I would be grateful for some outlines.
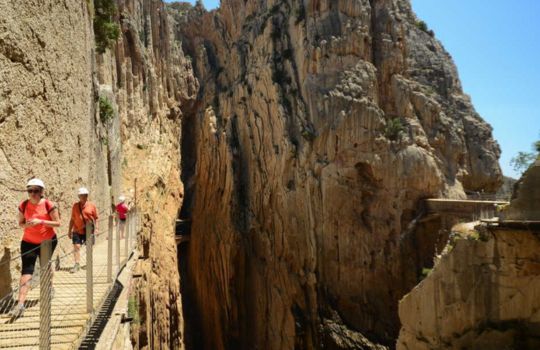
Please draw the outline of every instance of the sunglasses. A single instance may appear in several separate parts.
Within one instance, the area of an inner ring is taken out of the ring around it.
[[[30,194],[37,194],[41,193],[41,190],[39,189],[29,189],[26,191]]]

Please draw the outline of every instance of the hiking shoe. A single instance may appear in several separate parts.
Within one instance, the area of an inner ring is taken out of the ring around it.
[[[25,308],[23,304],[16,304],[10,311],[8,314],[10,317],[14,318],[18,318],[23,316],[25,309]]]
[[[78,263],[75,263],[75,264],[70,271],[70,273],[75,273],[79,271],[80,269],[80,267]]]

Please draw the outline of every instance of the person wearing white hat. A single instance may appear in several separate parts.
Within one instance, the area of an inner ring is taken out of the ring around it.
[[[92,233],[97,231],[98,212],[96,207],[92,202],[88,201],[89,192],[87,188],[81,187],[78,192],[79,201],[74,203],[72,207],[70,223],[69,222],[68,236],[72,241],[74,249],[74,265],[70,272],[74,273],[80,270],[80,246],[86,242],[86,226],[88,222],[93,226]]]
[[[116,206],[116,210],[118,214],[120,238],[123,239],[124,237],[125,229],[125,225],[127,218],[128,213],[129,211],[129,207],[125,204],[126,198],[123,194],[118,197],[119,202]]]
[[[29,283],[33,274],[36,261],[40,254],[40,246],[43,241],[52,240],[52,251],[56,248],[57,242],[56,233],[54,228],[60,226],[60,220],[58,211],[54,203],[43,197],[45,186],[42,180],[34,178],[27,182],[26,188],[29,198],[21,202],[19,206],[18,221],[19,225],[24,231],[21,243],[21,254],[22,266],[18,302],[8,314],[12,317],[21,317],[25,309],[24,304],[29,287]]]

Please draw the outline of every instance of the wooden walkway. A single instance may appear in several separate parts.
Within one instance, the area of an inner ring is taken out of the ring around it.
[[[81,256],[81,269],[74,274],[69,271],[73,263],[72,255],[68,255],[62,262],[60,269],[54,272],[53,282],[54,294],[51,305],[51,349],[72,349],[78,346],[92,321],[92,314],[87,313],[86,302],[87,289],[85,257]],[[39,297],[40,293],[39,282],[33,287],[28,294],[26,311],[22,317],[15,319],[10,318],[7,314],[0,314],[0,349],[39,349],[40,307]],[[94,314],[99,310],[112,285],[111,281],[107,281],[107,260],[108,244],[106,239],[98,240],[93,249],[93,296]],[[113,249],[113,272],[119,271],[116,265],[116,254]],[[125,262],[126,257],[122,248],[119,260]]]
[[[427,199],[424,200],[428,214],[454,215],[461,216],[467,216],[475,213],[479,214],[484,212],[491,214],[495,212],[495,206],[497,205],[508,204],[508,202],[500,201],[469,200],[438,199]]]

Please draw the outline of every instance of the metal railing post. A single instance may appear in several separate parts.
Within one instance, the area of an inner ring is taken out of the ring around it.
[[[116,238],[116,264],[117,268],[116,272],[118,272],[120,269],[120,250],[121,252],[120,245],[120,221],[119,219],[115,217]]]
[[[136,245],[138,237],[138,226],[139,214],[137,209],[136,208],[134,213],[133,228],[133,233],[132,248],[134,249]]]
[[[133,213],[130,225],[131,226],[130,243],[129,248],[130,246],[130,250],[133,250],[134,246],[134,241],[136,238],[136,227],[135,229],[136,218],[137,212],[136,214],[136,209],[133,209]]]
[[[108,219],[108,223],[107,242],[108,247],[107,260],[107,280],[108,282],[112,282],[112,268],[113,240],[113,217],[111,214]]]
[[[52,254],[52,240],[46,240],[41,243],[40,250],[40,314],[39,346],[39,350],[47,350],[51,349],[51,302],[52,280],[51,266],[50,262]]]
[[[126,262],[128,258],[128,244],[130,233],[130,227],[131,217],[131,213],[128,213],[128,216],[125,225],[124,229],[125,233],[125,238],[124,236],[125,241],[124,242],[125,256]]]
[[[86,250],[87,248],[86,257],[86,271],[87,293],[86,297],[87,301],[87,313],[91,314],[93,311],[93,244],[93,240],[92,225],[89,221],[86,225]]]

